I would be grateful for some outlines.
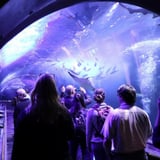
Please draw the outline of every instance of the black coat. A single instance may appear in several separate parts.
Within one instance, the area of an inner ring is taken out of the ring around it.
[[[12,155],[12,160],[69,160],[70,158],[68,145],[68,141],[74,136],[74,128],[72,120],[70,115],[67,109],[60,107],[59,108],[56,112],[56,114],[55,114],[57,118],[52,121],[52,119],[48,120],[43,119],[39,118],[38,114],[33,112],[27,112],[27,110],[21,114],[20,119],[17,121],[19,122],[14,136],[14,141]]]

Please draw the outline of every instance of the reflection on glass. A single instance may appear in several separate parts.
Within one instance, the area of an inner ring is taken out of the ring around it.
[[[160,86],[158,82],[160,77],[159,69],[160,65],[160,31],[159,26],[160,18],[156,14],[137,6],[122,3],[104,2],[88,2],[72,6],[58,11],[42,18],[25,29],[5,45],[0,52],[0,61],[1,75],[0,79],[1,83],[0,88],[1,94],[1,98],[11,98],[15,89],[19,87],[27,88],[30,92],[34,84],[36,79],[40,73],[49,72],[55,75],[55,77],[58,88],[63,85],[73,84],[77,87],[81,86],[85,88],[88,93],[92,95],[94,89],[98,87],[103,87],[106,91],[107,94],[106,101],[117,108],[117,102],[116,91],[119,85],[123,83],[132,83],[136,88],[138,93],[137,96],[137,104],[142,105],[145,110],[154,118],[156,107],[156,100],[159,95]]]

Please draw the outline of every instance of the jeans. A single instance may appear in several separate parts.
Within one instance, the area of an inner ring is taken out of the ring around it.
[[[105,150],[103,146],[103,142],[99,142],[95,143],[92,142],[91,144],[91,148],[94,155],[95,160],[107,160],[107,158]]]
[[[71,155],[73,160],[77,160],[77,156],[79,151],[81,151],[82,159],[83,160],[91,160],[91,155],[88,150],[86,146],[86,137],[84,136],[80,136],[82,137],[75,137],[70,143],[70,147]]]

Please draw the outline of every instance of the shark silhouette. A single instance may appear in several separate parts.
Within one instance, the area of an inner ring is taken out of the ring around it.
[[[95,89],[94,85],[93,85],[89,79],[90,78],[77,77],[79,76],[72,73],[73,72],[68,71],[68,73],[79,85],[79,86],[83,87],[87,90],[91,90],[94,91]]]

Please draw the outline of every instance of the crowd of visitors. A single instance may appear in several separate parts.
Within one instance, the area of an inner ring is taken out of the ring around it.
[[[73,85],[62,86],[59,93],[57,89],[56,82],[50,74],[46,73],[39,76],[32,91],[29,95],[25,90],[21,88],[17,90],[17,95],[14,99],[14,139],[12,153],[12,160],[33,160],[37,159],[42,160],[50,160],[54,159],[61,160],[135,160],[147,160],[147,156],[145,152],[146,143],[149,138],[152,138],[153,145],[160,148],[160,98],[158,101],[158,109],[156,122],[153,128],[152,127],[149,116],[141,106],[136,106],[136,90],[132,85],[126,84],[120,85],[117,90],[117,94],[119,102],[119,107],[113,107],[106,102],[106,91],[102,88],[96,88],[92,96],[88,94],[84,87],[77,88]]]

